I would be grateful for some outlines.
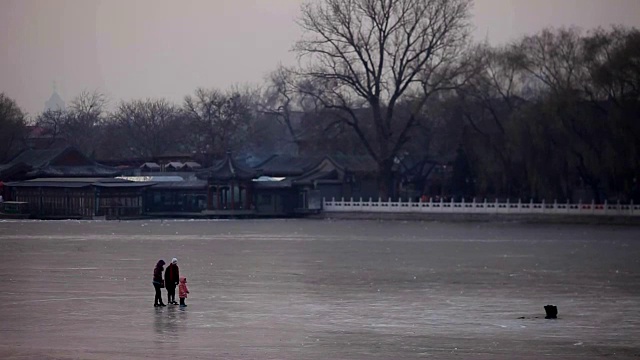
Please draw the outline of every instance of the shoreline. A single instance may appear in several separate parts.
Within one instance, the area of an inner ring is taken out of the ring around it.
[[[538,214],[480,214],[424,213],[392,213],[370,212],[322,212],[307,218],[338,220],[378,220],[401,221],[428,221],[451,222],[516,222],[540,224],[576,224],[640,226],[640,217],[634,216],[578,215]]]
[[[85,218],[64,216],[36,218],[30,217],[0,216],[0,221],[5,220],[13,221],[26,220],[51,221],[70,220],[101,221],[113,222],[122,221],[149,220],[169,220],[173,219],[186,220],[216,220],[227,219],[231,220],[254,219],[299,219],[322,220],[362,220],[385,221],[418,221],[458,223],[467,222],[471,223],[476,222],[482,223],[499,222],[513,222],[529,224],[559,224],[592,225],[640,226],[640,217],[636,216],[604,215],[572,215],[550,214],[513,214],[449,213],[395,213],[373,212],[334,212],[328,211],[303,216],[283,217],[243,217],[231,216],[227,217],[191,216],[143,216],[113,218],[108,217]]]

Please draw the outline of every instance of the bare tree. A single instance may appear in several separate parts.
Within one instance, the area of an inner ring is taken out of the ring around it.
[[[68,119],[69,119],[67,111],[59,109],[53,110],[46,110],[36,118],[36,125],[46,130],[48,139],[45,145],[46,147],[50,147],[59,140],[66,141],[63,134],[63,130],[66,128]]]
[[[250,123],[254,110],[250,93],[236,89],[226,93],[213,89],[198,88],[194,95],[185,97],[183,111],[196,131],[194,140],[196,152],[216,155],[220,155],[229,150],[241,147],[242,141]]]
[[[272,116],[286,127],[289,139],[294,144],[299,147],[300,130],[295,128],[293,116],[296,110],[302,110],[298,102],[299,94],[296,90],[294,73],[290,69],[280,66],[268,76],[267,87],[263,95],[263,98],[260,104],[260,112],[266,115]]]
[[[505,195],[512,196],[523,192],[522,186],[524,182],[520,177],[525,177],[527,172],[520,161],[524,156],[518,152],[523,149],[513,144],[521,140],[517,133],[523,130],[517,115],[522,107],[527,103],[526,90],[531,84],[532,76],[521,68],[523,57],[518,46],[491,47],[485,44],[476,49],[474,56],[477,70],[464,87],[459,89],[460,101],[458,105],[461,114],[473,134],[471,142],[481,142],[484,152],[470,151],[476,163],[482,163],[481,183],[485,187],[491,185]]]
[[[39,116],[38,115],[37,124],[48,130],[51,137],[52,143],[59,139],[63,139],[69,144],[74,146],[86,154],[94,155],[102,135],[102,125],[106,115],[106,110],[107,100],[106,96],[96,91],[90,92],[84,91],[71,101],[70,107],[66,110],[62,110],[46,111]]]
[[[607,115],[603,125],[610,131],[603,156],[608,160],[602,163],[607,171],[610,187],[618,193],[631,193],[630,189],[634,187],[636,202],[640,196],[640,187],[637,180],[640,173],[640,123],[638,119],[640,112],[640,30],[621,27],[614,27],[609,30],[597,29],[583,38],[583,64],[586,69],[586,78],[582,88],[589,103],[601,113]],[[596,134],[602,136],[604,132],[596,128]]]
[[[580,89],[583,79],[584,73],[582,65],[582,50],[581,31],[575,28],[562,28],[557,30],[545,29],[537,34],[524,37],[518,47],[522,55],[520,64],[522,68],[539,81],[542,88],[555,94]]]
[[[99,161],[108,161],[130,159],[139,156],[139,146],[132,146],[131,137],[129,132],[126,127],[119,123],[116,117],[118,110],[109,116],[103,124],[101,133],[102,137],[99,141],[96,159]]]
[[[26,134],[26,125],[25,116],[14,100],[8,97],[4,93],[0,93],[0,164],[6,162],[13,154],[19,150],[20,145]]]
[[[615,27],[609,31],[597,29],[588,35],[584,40],[584,57],[590,82],[585,90],[590,97],[600,99],[610,99],[619,107],[626,100],[637,100],[640,96],[640,64],[638,60],[640,56],[640,30],[635,28]]]
[[[599,195],[604,176],[603,165],[607,156],[607,142],[604,140],[610,138],[606,123],[598,119],[587,99],[584,90],[587,80],[587,70],[584,53],[584,36],[579,30],[562,28],[557,30],[546,29],[537,34],[525,37],[519,45],[523,55],[522,68],[540,82],[540,94],[539,99],[542,125],[549,129],[548,137],[554,146],[556,153],[561,155],[562,162],[558,167],[561,180],[558,192],[567,197],[571,196],[573,184],[579,179],[591,187],[596,201],[600,201]]]
[[[128,147],[135,155],[145,158],[152,158],[161,155],[167,151],[176,149],[178,143],[181,137],[179,112],[174,105],[163,99],[148,99],[146,100],[137,100],[121,103],[116,111],[113,115],[113,118],[126,135]]]
[[[82,122],[92,126],[99,125],[103,118],[108,100],[105,95],[97,91],[82,91],[79,95],[72,100],[68,110],[76,119],[73,120]]]
[[[450,86],[449,81],[458,74],[457,59],[468,38],[471,0],[328,0],[303,4],[300,25],[306,33],[294,48],[304,62],[299,73],[301,77],[312,81],[320,91],[306,92],[321,102],[324,107],[339,110],[340,118],[355,131],[369,154],[378,164],[381,197],[390,195],[392,183],[392,169],[395,157],[405,144],[429,95]],[[407,111],[396,111],[398,104],[410,104]]]

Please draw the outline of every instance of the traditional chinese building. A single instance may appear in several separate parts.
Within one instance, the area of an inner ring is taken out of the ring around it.
[[[6,183],[12,189],[14,201],[27,203],[31,216],[35,218],[62,218],[93,219],[97,217],[112,218],[136,218],[143,215],[143,189],[154,184],[150,183],[134,182],[121,179],[109,178],[38,178],[30,180]]]
[[[27,149],[20,153],[7,164],[0,165],[0,180],[5,182],[10,181],[28,180],[36,178],[69,177],[114,177],[120,174],[118,169],[100,164],[87,157],[75,148],[69,147],[40,150],[32,149]]]
[[[297,216],[321,211],[322,199],[377,198],[376,165],[372,158],[359,156],[325,156],[307,157],[274,155],[249,167],[242,158],[233,158],[229,152],[224,158],[213,162],[213,166],[198,171],[196,163],[188,171],[161,172],[116,177],[121,171],[117,168],[101,165],[86,157],[73,148],[52,150],[30,150],[18,156],[13,162],[0,166],[0,181],[8,182],[4,188],[10,195],[5,199],[28,202],[34,217],[67,217],[88,218],[99,217],[118,218],[143,216],[158,217],[248,217]],[[143,168],[157,169],[161,166],[146,163]]]
[[[198,178],[207,181],[207,209],[203,212],[208,215],[251,215],[255,214],[255,210],[253,200],[253,180],[259,173],[255,170],[234,160],[230,153],[227,153],[226,157],[211,168],[200,171],[197,175]]]
[[[72,147],[44,150],[25,150],[17,156],[8,164],[0,165],[0,181],[4,182],[4,192],[7,200],[27,203],[31,216],[37,218],[85,218],[106,217],[110,218],[139,217],[143,212],[143,189],[154,184],[150,182],[136,182],[114,178],[120,173],[117,169],[100,164],[88,158]]]

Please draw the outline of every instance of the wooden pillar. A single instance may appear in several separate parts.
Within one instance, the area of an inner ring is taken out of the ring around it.
[[[244,189],[244,208],[248,210],[251,209],[251,205],[249,201],[249,184],[245,184]]]
[[[207,189],[207,210],[212,210],[213,203],[212,196],[212,186],[209,185]]]
[[[92,216],[99,216],[100,214],[99,210],[100,208],[100,192],[97,188],[95,191],[94,198],[94,205],[93,212]]]
[[[63,211],[64,215],[68,215],[70,213],[69,208],[70,208],[69,204],[70,205],[68,197],[68,189],[65,188],[63,191],[63,197],[62,201],[63,205]]]
[[[246,186],[242,185],[239,185],[239,194],[240,194],[239,198],[239,202],[240,206],[244,209],[246,209]],[[243,194],[242,190],[244,190],[244,196],[243,198]]]
[[[232,181],[230,181],[230,196],[231,206],[231,210],[234,210],[234,182]]]
[[[239,184],[239,205],[242,209],[246,209],[246,188],[243,184]],[[244,194],[244,198],[243,195],[243,189],[245,190]]]
[[[220,186],[216,186],[216,198],[217,208],[215,209],[220,210],[221,208],[221,201],[220,190]]]

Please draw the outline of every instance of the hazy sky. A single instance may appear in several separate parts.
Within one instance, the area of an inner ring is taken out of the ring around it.
[[[56,80],[59,93],[67,102],[83,90],[98,90],[110,96],[112,105],[131,98],[163,97],[179,102],[198,87],[226,88],[235,84],[258,83],[280,63],[291,64],[296,60],[290,49],[300,33],[295,22],[301,1],[297,0],[0,0],[0,91],[15,99],[20,106],[31,115],[41,112],[52,91],[52,83]],[[536,32],[545,27],[575,25],[585,29],[616,24],[640,27],[640,0],[475,0],[474,14],[475,36],[495,44],[509,41],[522,35]]]

